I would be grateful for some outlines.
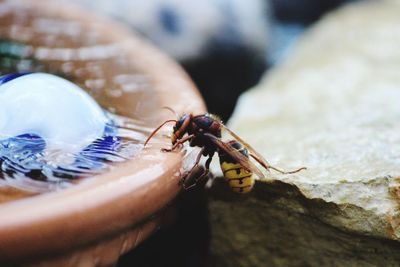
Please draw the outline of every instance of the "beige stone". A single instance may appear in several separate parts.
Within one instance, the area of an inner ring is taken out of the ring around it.
[[[346,261],[350,266],[400,266],[400,218],[399,214],[400,178],[400,1],[366,1],[346,6],[330,14],[305,34],[287,60],[266,75],[261,83],[241,97],[229,126],[265,156],[272,165],[286,169],[305,166],[309,169],[293,175],[280,175],[272,171],[265,173],[266,179],[257,181],[255,190],[251,195],[231,203],[237,198],[222,190],[219,181],[211,191],[212,199],[210,206],[214,238],[212,244],[216,261],[234,266],[345,266]],[[234,251],[233,260],[222,259],[217,256]],[[257,252],[245,254],[254,247]],[[271,265],[259,265],[264,261]],[[221,248],[223,242],[230,244]]]

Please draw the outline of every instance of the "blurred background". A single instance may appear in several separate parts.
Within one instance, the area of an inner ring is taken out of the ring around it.
[[[327,12],[348,1],[344,0],[295,0],[205,0],[201,1],[189,0],[150,0],[146,1],[132,0],[73,0],[71,1],[91,10],[110,16],[141,33],[161,49],[177,60],[189,74],[202,93],[208,107],[209,112],[218,114],[223,120],[227,120],[232,112],[239,94],[257,83],[264,71],[284,58],[286,53],[305,29]]]
[[[350,1],[342,0],[245,0],[149,0],[145,1],[133,0],[72,0],[77,4],[89,9],[112,17],[139,32],[179,62],[191,77],[201,92],[207,105],[209,112],[219,115],[224,121],[228,120],[234,109],[238,96],[244,91],[256,85],[264,73],[287,57],[288,53],[303,32],[322,16],[328,12]],[[207,219],[207,200],[203,187],[197,187],[188,194],[182,194],[172,207],[167,208],[164,227],[136,249],[122,257],[117,266],[153,267],[160,266],[213,266],[213,259],[209,257],[208,245],[210,234]]]

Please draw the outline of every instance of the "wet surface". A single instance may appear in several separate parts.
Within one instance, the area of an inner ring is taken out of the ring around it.
[[[89,23],[79,22],[75,20],[59,19],[55,13],[52,17],[39,15],[37,10],[25,9],[15,5],[10,1],[2,1],[0,5],[0,61],[0,74],[29,71],[53,73],[72,81],[85,90],[98,101],[101,106],[119,114],[140,119],[144,111],[138,111],[134,106],[138,107],[140,102],[145,102],[152,94],[152,79],[144,71],[140,62],[128,60],[128,52],[123,45],[125,40],[111,41],[109,37],[99,35],[98,26],[95,22]],[[132,109],[128,110],[119,108],[117,104],[122,96],[132,99],[136,99],[137,103],[133,103]]]
[[[58,151],[46,151],[46,146],[40,136],[30,135],[17,136],[0,141],[0,202],[6,201],[23,196],[56,190],[70,186],[85,177],[90,177],[108,170],[113,164],[133,157],[141,151],[143,141],[152,129],[156,116],[149,111],[159,107],[157,100],[154,96],[154,87],[152,78],[145,71],[146,66],[139,61],[133,61],[126,46],[126,40],[99,34],[99,26],[95,22],[61,18],[57,14],[45,15],[38,9],[25,8],[12,1],[0,1],[0,75],[20,72],[43,72],[55,74],[73,82],[91,95],[112,118],[115,134],[105,134],[81,151],[70,154]]]
[[[42,193],[69,187],[85,178],[100,174],[113,168],[116,163],[125,161],[130,159],[137,155],[143,148],[142,141],[148,134],[147,128],[125,117],[116,117],[119,124],[107,125],[107,129],[102,137],[95,140],[90,144],[81,150],[74,152],[70,152],[63,150],[46,149],[46,142],[39,135],[26,134],[6,139],[0,141],[0,186],[11,187],[34,193]],[[109,115],[112,119],[115,115]]]

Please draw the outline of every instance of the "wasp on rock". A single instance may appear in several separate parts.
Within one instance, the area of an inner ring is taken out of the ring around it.
[[[265,178],[260,169],[249,159],[252,158],[267,170],[271,169],[283,174],[292,174],[307,168],[303,167],[292,171],[284,171],[269,165],[263,157],[248,144],[228,128],[214,115],[206,113],[202,115],[183,114],[178,120],[167,120],[154,130],[144,143],[145,147],[150,140],[165,124],[173,122],[175,123],[171,137],[172,147],[168,149],[162,149],[162,151],[167,152],[173,151],[186,142],[193,147],[200,147],[200,152],[197,157],[194,165],[189,173],[188,177],[199,163],[202,156],[208,157],[205,163],[206,175],[209,170],[210,164],[215,153],[219,154],[221,168],[225,178],[228,182],[233,191],[240,193],[246,193],[250,191],[254,184],[254,174],[260,178]],[[221,139],[222,131],[228,132],[234,139],[226,142]],[[183,188],[187,189],[197,184],[195,182],[189,185],[183,180]],[[206,176],[202,175],[199,179]]]

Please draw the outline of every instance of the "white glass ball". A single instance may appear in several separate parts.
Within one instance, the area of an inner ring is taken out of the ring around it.
[[[109,120],[105,113],[92,97],[81,88],[67,80],[54,75],[42,73],[30,73],[15,78],[5,79],[6,76],[0,77],[0,114],[0,140],[1,140],[25,134],[34,134],[40,136],[46,143],[46,149],[51,149],[71,151],[78,151],[92,143],[95,140],[102,137],[107,123]]]

